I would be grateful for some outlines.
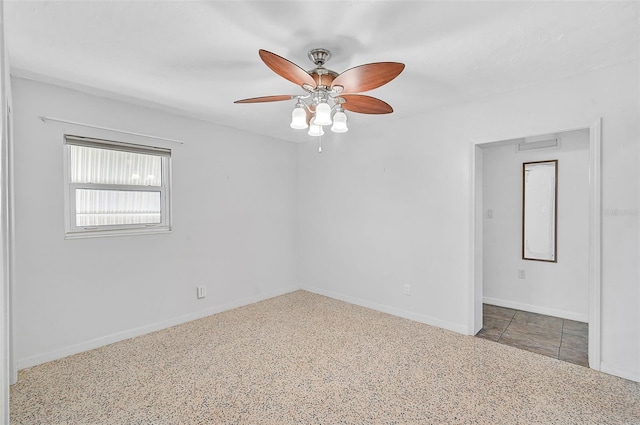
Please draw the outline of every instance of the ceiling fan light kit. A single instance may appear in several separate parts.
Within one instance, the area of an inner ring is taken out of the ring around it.
[[[392,80],[403,71],[405,65],[397,62],[380,62],[361,65],[347,70],[340,74],[325,68],[324,64],[331,58],[331,53],[328,49],[319,48],[308,51],[308,57],[317,66],[308,72],[284,58],[265,50],[259,50],[259,54],[264,63],[277,74],[301,87],[307,93],[300,95],[283,95],[267,96],[238,100],[233,103],[259,103],[289,100],[296,99],[296,104],[291,115],[290,127],[294,129],[308,129],[308,135],[318,137],[324,134],[323,126],[331,125],[331,131],[338,133],[348,132],[346,111],[368,114],[387,114],[393,112],[392,107],[380,99],[358,93],[378,88]]]

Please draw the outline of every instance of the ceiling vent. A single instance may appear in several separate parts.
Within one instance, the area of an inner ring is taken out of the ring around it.
[[[516,146],[518,152],[523,151],[542,149],[548,149],[555,148],[559,147],[560,143],[560,138],[556,135],[545,135],[543,136],[528,137],[520,140]]]

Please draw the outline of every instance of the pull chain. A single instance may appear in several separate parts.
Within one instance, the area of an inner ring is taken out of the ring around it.
[[[318,153],[322,153],[322,135],[319,136]],[[323,74],[321,70],[319,70],[318,75],[319,79],[318,80],[318,85],[321,86],[322,84],[322,74]],[[322,100],[320,99],[317,101],[319,102]],[[322,67],[322,65],[319,66]]]

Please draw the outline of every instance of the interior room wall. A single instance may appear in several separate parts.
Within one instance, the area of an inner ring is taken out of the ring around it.
[[[484,165],[483,170],[483,294],[486,303],[586,322],[588,321],[589,296],[588,275],[589,263],[589,130],[585,130],[562,133],[559,148],[517,151],[515,144],[487,146],[482,149]],[[522,166],[524,162],[542,161],[558,159],[557,250],[557,262],[522,260]],[[524,279],[519,277],[518,270],[525,271]]]
[[[471,172],[472,144],[479,140],[494,141],[587,127],[602,116],[602,289],[601,370],[640,381],[639,259],[639,172],[639,64],[635,61],[505,93],[464,104],[421,113],[410,119],[371,116],[362,126],[351,125],[347,138],[324,138],[321,156],[314,145],[300,145],[300,272],[302,285],[309,290],[472,335],[470,314],[473,261],[469,244],[472,219]],[[401,96],[384,98],[397,109],[403,108]],[[405,283],[411,284],[411,295],[402,295]]]
[[[16,276],[14,300],[15,346],[18,367],[23,368],[87,349],[291,291],[297,288],[298,227],[297,222],[297,145],[143,107],[37,82],[17,78],[12,80],[15,106],[15,146]],[[63,134],[69,134],[169,147],[172,151],[173,233],[64,240]],[[67,124],[40,121],[40,115],[185,141],[183,145]],[[196,300],[196,285],[207,285],[207,298]]]

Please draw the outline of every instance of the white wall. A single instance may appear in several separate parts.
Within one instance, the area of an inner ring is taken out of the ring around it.
[[[466,104],[428,113],[407,120],[380,120],[376,117],[370,119],[371,125],[352,127],[344,143],[325,141],[322,155],[317,155],[315,146],[300,146],[300,192],[301,284],[310,290],[402,315],[464,333],[470,333],[470,293],[473,262],[470,256],[471,192],[471,145],[474,140],[503,140],[589,126],[599,118],[603,117],[602,196],[604,210],[602,228],[602,371],[640,380],[639,256],[639,172],[639,66],[637,61],[499,95]],[[410,297],[401,294],[404,282],[412,285]],[[631,211],[625,214],[606,214],[606,209]],[[397,109],[402,108],[401,102],[388,99]]]
[[[517,151],[515,145],[483,147],[483,202],[484,206],[483,223],[483,293],[485,302],[492,304],[582,321],[588,321],[589,295],[588,277],[589,261],[589,130],[562,133],[559,148],[550,149]],[[557,252],[557,263],[522,260],[522,163],[527,162],[558,159]],[[526,279],[518,279],[518,270],[524,270]],[[488,210],[492,211],[492,219],[487,215]]]
[[[297,145],[263,138],[240,131],[24,79],[13,79],[15,131],[16,289],[14,297],[17,366],[25,367],[240,305],[297,289]],[[173,233],[167,234],[64,240],[63,137],[65,133],[171,147],[172,152]],[[181,145],[52,122],[43,123],[38,116],[48,116],[185,141]],[[207,285],[208,293],[204,300],[196,300],[196,285]]]

